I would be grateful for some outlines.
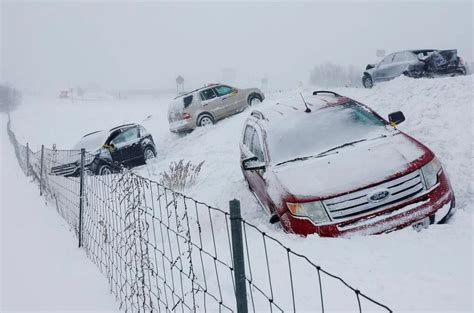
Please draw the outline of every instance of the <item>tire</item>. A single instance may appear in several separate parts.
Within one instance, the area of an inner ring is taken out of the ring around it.
[[[211,115],[207,114],[203,114],[198,117],[197,124],[198,127],[204,127],[209,126],[214,124],[214,120]]]
[[[109,175],[113,173],[112,167],[109,165],[105,164],[101,164],[97,170],[97,174],[100,175]]]
[[[248,99],[248,105],[250,106],[258,104],[262,102],[262,97],[260,95],[256,94],[251,94]]]
[[[156,153],[153,147],[151,146],[146,146],[144,150],[144,153],[143,156],[146,163],[148,159],[149,160],[156,157]]]
[[[364,75],[362,79],[363,86],[366,88],[371,88],[373,87],[373,83],[372,79],[370,75]]]

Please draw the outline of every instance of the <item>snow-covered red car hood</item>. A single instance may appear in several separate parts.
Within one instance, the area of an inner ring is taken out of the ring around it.
[[[325,198],[352,191],[386,180],[406,171],[424,158],[429,150],[406,135],[401,133],[373,141],[363,142],[338,150],[338,153],[316,158],[288,163],[273,168],[274,173],[281,186],[290,194],[301,200],[315,198]]]

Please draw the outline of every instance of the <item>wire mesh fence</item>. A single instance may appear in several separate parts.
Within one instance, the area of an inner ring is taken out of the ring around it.
[[[303,255],[292,250],[277,239],[241,217],[237,201],[230,212],[213,207],[174,191],[159,183],[140,176],[115,164],[109,164],[114,171],[107,175],[95,175],[88,171],[88,165],[96,161],[94,155],[76,150],[60,150],[43,148],[37,152],[31,151],[28,146],[18,142],[9,122],[7,130],[21,168],[39,184],[41,193],[57,208],[58,212],[73,229],[79,240],[79,244],[108,280],[111,290],[120,304],[120,308],[127,312],[291,312],[307,311],[316,312],[330,312],[337,310],[352,312],[392,312],[388,307],[350,285],[340,277],[326,271]]]

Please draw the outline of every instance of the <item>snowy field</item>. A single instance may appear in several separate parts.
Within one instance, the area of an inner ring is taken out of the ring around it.
[[[42,143],[49,148],[54,143],[61,149],[69,149],[86,133],[130,122],[141,123],[152,133],[158,148],[158,157],[147,165],[134,169],[141,175],[159,181],[161,171],[166,170],[171,162],[183,159],[195,163],[205,161],[196,185],[185,191],[187,195],[227,211],[228,201],[234,198],[241,199],[243,217],[278,239],[295,251],[301,252],[325,269],[341,276],[353,285],[396,311],[437,311],[444,312],[462,311],[471,312],[473,307],[473,235],[472,231],[474,204],[473,161],[473,117],[474,82],[472,76],[463,77],[413,80],[402,76],[390,82],[376,85],[373,89],[337,88],[332,90],[362,102],[384,116],[393,111],[403,110],[407,120],[398,128],[423,142],[437,154],[449,176],[456,196],[457,212],[447,225],[434,225],[418,233],[410,228],[384,235],[333,239],[310,236],[306,238],[286,234],[276,226],[268,223],[269,218],[249,191],[239,167],[239,141],[244,121],[250,113],[250,109],[205,129],[198,129],[187,136],[169,133],[166,114],[167,106],[173,95],[167,95],[157,98],[144,98],[117,100],[73,101],[44,96],[24,96],[23,103],[12,115],[13,128],[20,141],[29,143],[33,150],[39,149]],[[302,105],[298,91],[266,93],[267,98],[260,106],[281,100],[293,101],[295,105]],[[307,96],[317,87],[303,91]],[[278,270],[279,260],[274,259],[273,263]]]

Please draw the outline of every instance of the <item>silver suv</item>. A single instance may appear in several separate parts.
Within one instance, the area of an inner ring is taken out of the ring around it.
[[[177,97],[170,103],[168,111],[168,119],[171,132],[181,132],[193,130],[197,127],[211,125],[219,120],[240,112],[249,106],[260,102],[264,100],[264,95],[258,88],[240,89],[220,84],[212,84]]]

